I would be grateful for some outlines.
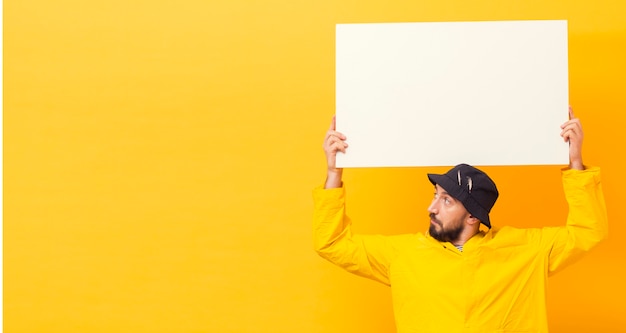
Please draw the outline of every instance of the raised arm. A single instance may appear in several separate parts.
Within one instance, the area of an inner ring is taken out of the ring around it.
[[[566,226],[559,228],[546,228],[544,234],[549,246],[549,272],[553,273],[573,262],[606,238],[608,233],[608,223],[600,173],[600,168],[591,166],[585,168],[582,158],[582,149],[583,133],[581,123],[574,115],[570,107],[570,120],[563,124],[561,135],[570,145],[569,150],[570,165],[568,169],[563,171],[563,183],[565,194],[569,209]]]
[[[323,146],[327,160],[327,177],[324,186],[314,189],[313,240],[315,250],[320,256],[350,272],[389,285],[388,269],[391,259],[394,255],[396,244],[401,237],[397,236],[393,237],[377,235],[353,235],[351,229],[351,221],[345,211],[345,190],[342,183],[342,169],[336,167],[336,157],[338,153],[345,153],[347,146],[345,142],[346,137],[335,130],[335,119],[333,119],[325,137]]]

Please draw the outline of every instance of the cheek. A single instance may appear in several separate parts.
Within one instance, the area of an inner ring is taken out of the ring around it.
[[[441,219],[442,221],[446,221],[445,225],[450,225],[454,224],[455,226],[462,222],[464,217],[465,212],[461,209],[455,206],[456,207],[451,207],[448,209],[443,210],[440,215],[441,215]]]

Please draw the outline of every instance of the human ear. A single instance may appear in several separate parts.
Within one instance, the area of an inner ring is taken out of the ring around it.
[[[475,224],[480,223],[480,220],[475,217],[474,216],[470,214],[467,219],[468,224],[472,225]]]

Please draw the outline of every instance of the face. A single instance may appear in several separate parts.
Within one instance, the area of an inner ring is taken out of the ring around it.
[[[457,240],[465,228],[465,221],[470,215],[461,202],[455,199],[451,196],[440,186],[436,185],[433,199],[428,209],[430,218],[430,223],[429,234],[434,238],[443,242],[453,242]]]

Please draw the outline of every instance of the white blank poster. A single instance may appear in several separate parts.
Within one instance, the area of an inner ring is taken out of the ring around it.
[[[568,147],[560,136],[560,125],[568,119],[568,61],[566,21],[491,21],[485,22],[388,23],[362,24],[337,24],[336,29],[336,108],[337,130],[347,135],[348,151],[337,156],[337,166],[344,167],[452,166],[461,163],[476,165],[539,165],[568,164]]]

